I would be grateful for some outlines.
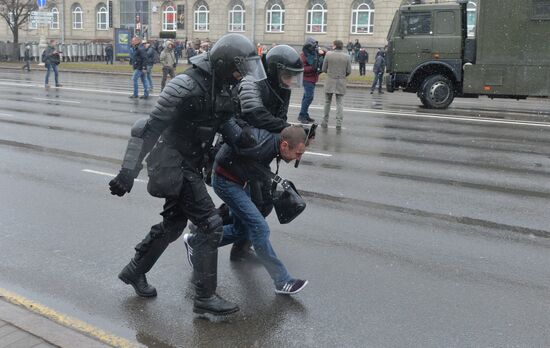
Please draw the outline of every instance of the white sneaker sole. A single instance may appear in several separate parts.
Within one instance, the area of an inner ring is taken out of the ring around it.
[[[186,248],[187,258],[189,264],[193,269],[193,266],[191,258],[193,253],[193,249],[190,246],[188,242],[188,237],[189,239],[190,234],[185,234],[183,240],[184,238],[184,243]]]

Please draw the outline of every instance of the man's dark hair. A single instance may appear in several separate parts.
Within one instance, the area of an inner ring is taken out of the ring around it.
[[[335,49],[343,49],[343,42],[340,40],[335,40],[333,43],[335,47]]]
[[[300,126],[293,125],[283,129],[281,132],[281,141],[286,141],[289,145],[289,149],[293,149],[300,144],[306,142],[306,132],[304,128]]]

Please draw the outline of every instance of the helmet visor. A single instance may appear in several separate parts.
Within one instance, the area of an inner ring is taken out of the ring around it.
[[[285,89],[300,88],[303,86],[303,71],[299,71],[286,69],[278,71],[278,78],[280,87]]]
[[[259,56],[249,57],[245,59],[236,61],[236,65],[239,72],[243,77],[246,77],[248,81],[256,82],[264,80],[267,78],[263,65]]]

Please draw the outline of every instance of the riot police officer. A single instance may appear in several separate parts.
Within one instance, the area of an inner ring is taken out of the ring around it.
[[[148,118],[138,120],[133,127],[120,172],[109,184],[112,195],[122,196],[130,191],[142,167],[142,161],[147,154],[147,167],[149,176],[148,191],[153,196],[165,198],[162,222],[154,225],[146,236],[135,248],[136,254],[118,275],[122,281],[133,286],[138,296],[153,297],[157,295],[156,289],[147,282],[146,275],[170,243],[176,240],[181,235],[189,219],[197,228],[193,259],[193,283],[195,287],[194,313],[224,315],[238,311],[238,306],[216,295],[217,277],[217,247],[223,234],[222,221],[206,189],[201,173],[206,154],[220,125],[233,115],[233,105],[227,84],[231,82],[233,74],[239,74],[253,81],[265,79],[265,73],[260,60],[256,55],[254,45],[245,37],[238,34],[228,34],[221,38],[212,49],[209,55],[203,54],[192,58],[194,66],[170,81],[161,93],[153,111]]]
[[[246,77],[242,78],[235,89],[240,106],[239,118],[254,127],[264,129],[274,133],[279,133],[288,126],[287,117],[292,87],[301,87],[303,78],[303,65],[299,55],[293,48],[287,45],[278,45],[269,50],[265,58],[265,63],[267,75],[267,80],[258,82],[252,81]],[[266,182],[256,181],[250,182],[252,200],[266,218],[272,210],[271,195],[271,184],[268,179]],[[241,260],[251,256],[250,241],[244,240],[235,243],[231,248],[230,259],[234,261]]]

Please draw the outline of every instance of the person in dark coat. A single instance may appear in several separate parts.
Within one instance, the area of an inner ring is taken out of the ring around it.
[[[24,53],[24,61],[25,63],[23,67],[22,68],[24,71],[26,68],[29,73],[30,69],[30,62],[32,58],[31,55],[31,47],[30,45],[26,45]]]
[[[113,46],[110,44],[106,46],[105,51],[105,56],[106,64],[109,64],[109,62],[112,66],[113,62]]]
[[[144,91],[144,95],[139,98],[146,99],[149,97],[149,88],[148,81],[146,77],[147,71],[147,54],[146,50],[139,37],[134,37],[132,40],[132,46],[131,63],[134,71],[132,79],[133,81],[133,93],[129,98],[138,98],[139,89],[138,80],[142,81]]]
[[[357,38],[353,46],[354,54],[354,59],[356,63],[358,60],[358,55],[361,48],[361,44],[360,44],[358,39]]]
[[[357,57],[357,61],[359,64],[359,68],[360,76],[364,76],[366,73],[366,64],[368,61],[368,52],[364,49],[366,48],[361,48]]]
[[[374,76],[374,80],[372,85],[370,94],[373,94],[375,88],[378,82],[378,90],[381,95],[383,93],[382,88],[383,75],[385,71],[386,66],[385,55],[384,53],[380,53],[382,54],[378,54],[374,63],[373,70]]]

